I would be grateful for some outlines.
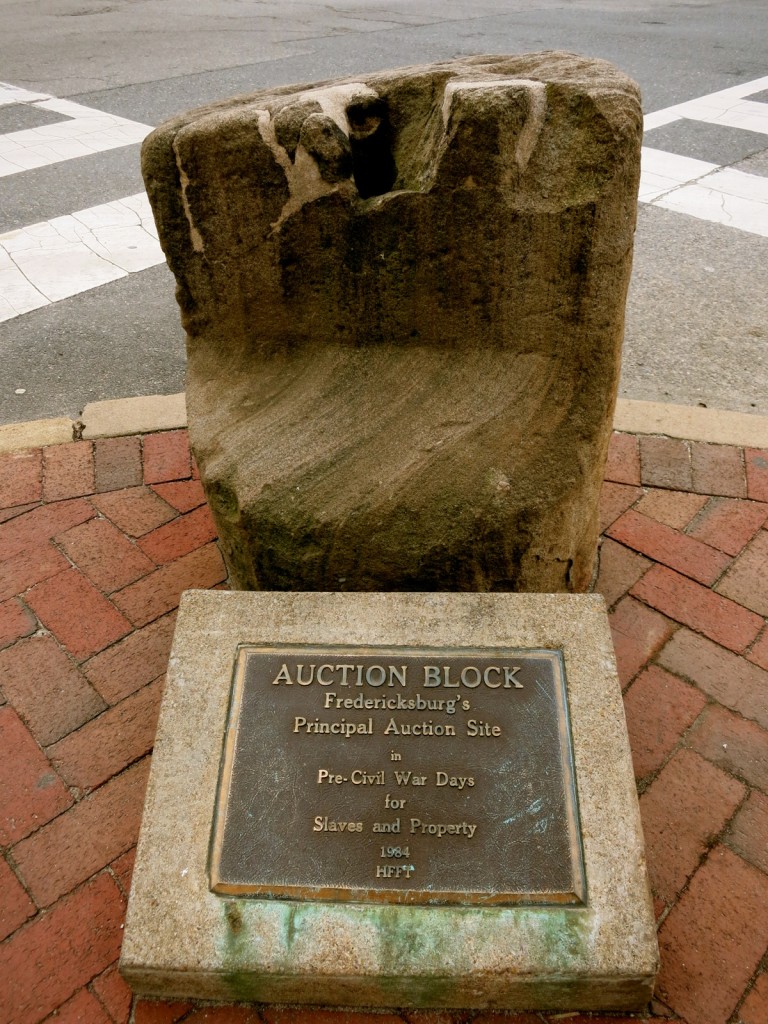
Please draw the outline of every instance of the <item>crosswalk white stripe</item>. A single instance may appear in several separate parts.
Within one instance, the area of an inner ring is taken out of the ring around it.
[[[641,165],[641,181],[638,198],[640,202],[650,202],[682,186],[690,183],[720,169],[719,165],[648,147],[643,147]]]
[[[768,104],[746,100],[729,101],[727,105],[716,96],[714,100],[707,97],[679,105],[675,109],[678,116],[686,119],[738,128],[768,135]]]
[[[49,94],[31,91],[6,83],[0,82],[0,106],[22,103],[27,103],[39,100],[46,100],[51,98]]]
[[[141,142],[152,129],[146,125],[65,100],[48,98],[33,102],[24,101],[26,106],[43,109],[60,114],[68,119],[34,128],[25,129],[0,135],[0,177],[124,146]]]
[[[759,114],[758,123],[763,124],[762,111],[753,109],[765,106],[750,100],[740,103],[744,98],[768,89],[768,76],[737,85],[647,114],[644,119],[644,125],[646,132],[684,118],[725,124],[729,122],[716,120],[723,115],[727,115],[729,110],[742,110]],[[747,128],[746,124],[738,123],[734,127]]]
[[[644,146],[642,153],[642,167],[638,201],[751,233],[768,237],[768,178]],[[648,114],[644,119],[646,131],[673,123],[684,118],[768,134],[768,104],[749,100],[745,98],[768,88],[768,76]]]
[[[8,320],[46,305],[164,262],[146,193],[134,195],[0,235],[0,321]]]
[[[763,185],[765,201],[758,201],[708,186],[709,177],[696,183],[686,185],[668,193],[657,200],[654,204],[669,210],[688,214],[697,218],[739,229],[746,232],[768,237],[768,189]],[[742,173],[742,178],[748,179],[757,177]]]

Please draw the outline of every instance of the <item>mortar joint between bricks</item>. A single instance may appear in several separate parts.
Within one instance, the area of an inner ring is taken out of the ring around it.
[[[703,864],[712,849],[721,844],[725,845],[724,841],[729,832],[734,820],[749,798],[753,787],[739,779],[731,772],[721,766],[717,766],[721,772],[744,785],[744,794],[730,816],[724,823],[718,832],[706,837],[704,841],[704,851],[700,858],[699,863],[693,873],[694,875]]]
[[[729,1019],[728,1024],[741,1024],[741,1009],[751,993],[761,975],[768,973],[768,949],[758,963],[744,990],[735,1010]]]
[[[765,625],[750,644],[745,649],[742,656],[747,657],[754,649],[768,634],[768,620]]]
[[[707,502],[692,518],[682,531],[685,535],[690,535],[690,531],[696,527],[709,514],[715,503],[718,499],[722,499],[722,496],[711,495],[707,495]]]
[[[9,868],[35,908],[36,914],[40,913],[42,909],[30,890],[23,877],[13,856],[13,846],[17,844],[13,844],[4,849],[4,856]],[[32,920],[33,916],[27,920]],[[22,923],[19,927],[23,927]]]
[[[641,780],[636,780],[636,786],[639,797],[646,792],[661,774],[674,756],[682,750],[691,750],[686,741],[710,706],[719,706],[715,700],[707,694],[695,687],[706,698],[706,702],[697,716],[679,735],[677,741],[663,760],[656,769],[643,776]],[[747,800],[748,792],[744,799]]]

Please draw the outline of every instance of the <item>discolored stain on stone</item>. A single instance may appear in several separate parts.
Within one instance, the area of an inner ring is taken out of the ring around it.
[[[155,130],[143,146],[143,170],[161,241],[174,274],[188,343],[190,435],[233,584],[240,589],[351,590],[580,591],[591,583],[597,538],[597,506],[616,391],[636,210],[642,118],[637,87],[609,63],[551,51],[515,57],[480,56],[332,82],[262,91],[185,114]]]

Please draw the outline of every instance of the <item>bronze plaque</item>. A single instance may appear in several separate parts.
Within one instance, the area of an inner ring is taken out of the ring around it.
[[[237,655],[209,862],[213,892],[276,898],[435,904],[582,904],[586,897],[563,658],[559,651],[494,649],[407,649],[376,647],[243,646]]]

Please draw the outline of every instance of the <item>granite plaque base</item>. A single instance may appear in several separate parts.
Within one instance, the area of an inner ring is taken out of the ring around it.
[[[637,802],[621,698],[604,604],[597,596],[501,594],[335,594],[190,592],[182,600],[168,673],[129,904],[120,970],[137,993],[166,997],[344,1006],[615,1010],[640,1010],[651,997],[658,957]]]

